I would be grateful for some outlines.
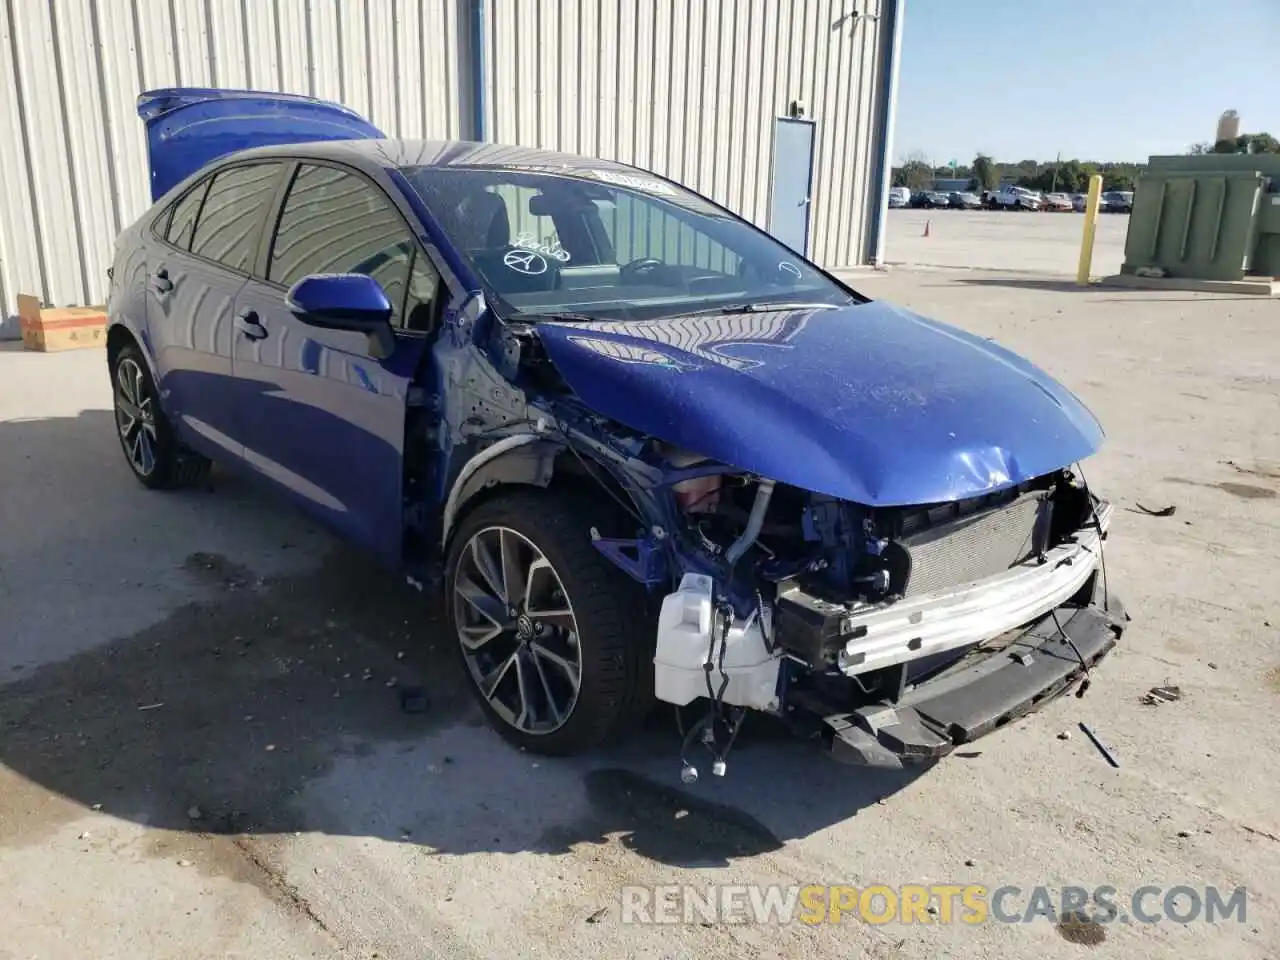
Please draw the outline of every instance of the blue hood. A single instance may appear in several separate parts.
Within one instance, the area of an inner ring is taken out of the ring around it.
[[[696,453],[790,485],[873,506],[921,504],[968,498],[1016,484],[1083,460],[1099,448],[1104,434],[1095,417],[1078,399],[1040,369],[994,343],[879,301],[844,308],[585,324],[543,322],[537,328],[548,355],[574,392],[594,410],[634,429]]]
[[[356,112],[338,104],[303,96],[259,91],[198,88],[169,88],[144,92],[137,100],[137,112],[146,124],[152,195],[154,201],[195,171],[221,156],[252,147],[338,139],[383,139],[385,135]]]

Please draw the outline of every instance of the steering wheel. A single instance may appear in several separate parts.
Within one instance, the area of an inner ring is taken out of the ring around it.
[[[656,258],[650,257],[642,257],[629,262],[621,267],[619,271],[619,281],[628,282],[642,280],[646,276],[665,266],[664,262]]]
[[[789,261],[780,261],[773,265],[772,276],[768,268],[768,264],[763,265],[758,261],[752,261],[742,257],[738,262],[735,272],[737,277],[741,279],[751,278],[775,285],[791,286],[802,280],[802,273],[797,265]]]

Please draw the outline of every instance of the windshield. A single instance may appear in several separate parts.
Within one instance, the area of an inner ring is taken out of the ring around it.
[[[760,309],[772,305],[842,305],[857,301],[847,291],[766,234],[734,218],[697,195],[656,177],[610,169],[587,169],[553,173],[512,169],[417,167],[402,171],[484,286],[487,295],[505,316],[563,314],[595,319],[640,319],[706,310]]]

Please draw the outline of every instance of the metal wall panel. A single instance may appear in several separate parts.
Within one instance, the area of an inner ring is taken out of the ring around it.
[[[149,205],[144,127],[133,106],[140,91],[167,86],[210,86],[287,91],[340,101],[361,112],[393,137],[457,138],[470,134],[469,59],[465,57],[469,0],[0,0],[0,169],[0,335],[16,335],[16,294],[31,292],[58,306],[103,303],[115,236]]]
[[[772,167],[774,118],[787,115],[791,101],[800,100],[817,126],[809,255],[817,261],[834,267],[866,263],[878,150],[877,133],[884,91],[883,58],[889,45],[880,26],[885,0],[484,0],[488,35],[485,125],[491,140],[596,155],[652,169],[694,188],[761,226],[767,225]]]
[[[0,187],[0,333],[14,333],[15,294],[32,292],[57,305],[101,303],[115,236],[147,208],[148,194],[144,127],[133,109],[138,92],[159,87],[203,85],[289,91],[344,102],[396,137],[457,138],[473,135],[470,39],[473,0],[0,0]],[[485,131],[491,141],[607,157],[648,167],[694,187],[760,225],[768,225],[774,119],[799,99],[817,125],[810,256],[831,267],[865,263],[884,89],[881,11],[892,0],[479,0],[485,23]]]

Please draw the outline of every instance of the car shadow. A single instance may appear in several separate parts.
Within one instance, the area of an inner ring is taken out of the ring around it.
[[[1077,285],[1074,281],[1061,279],[994,276],[996,277],[971,277],[959,278],[958,282],[967,286],[990,287],[1000,287],[1058,293],[1083,293],[1096,292],[1101,288],[1095,284],[1084,287]]]
[[[656,710],[644,727],[618,744],[573,758],[542,758],[511,747],[486,725],[468,689],[436,603],[356,551],[338,545],[299,571],[270,575],[248,568],[233,547],[215,552],[198,534],[176,548],[198,597],[166,612],[158,607],[141,628],[122,636],[101,635],[71,654],[0,677],[0,763],[32,786],[72,802],[31,804],[25,816],[7,816],[0,796],[0,846],[38,843],[52,830],[88,809],[149,827],[195,834],[265,836],[308,831],[416,843],[429,853],[555,852],[614,841],[636,854],[662,863],[707,866],[775,850],[789,840],[811,836],[899,790],[919,774],[841,767],[764,716],[752,717],[729,760],[727,777],[711,777],[708,755],[692,757],[703,773],[696,785],[680,783],[679,740],[671,708]],[[110,413],[88,410],[75,418],[0,422],[0,449],[26,451],[49,468],[87,477],[127,470],[115,447]],[[244,503],[243,518],[222,510],[223,542],[232,544],[277,505],[215,474],[214,490],[164,494],[166,509],[206,510],[225,485]],[[97,520],[100,531],[83,549],[103,551],[105,563],[124,563],[136,549],[124,516]],[[51,536],[72,535],[84,512],[51,513]],[[4,640],[41,645],[40,635]]]
[[[1220,300],[1255,300],[1258,294],[1221,294],[1206,291],[1195,296],[1172,297],[1167,294],[1178,292],[1173,290],[1155,292],[1099,281],[1095,281],[1086,286],[1081,286],[1071,280],[1056,278],[1038,278],[996,276],[992,277],[960,277],[956,282],[967,286],[1021,289],[1050,293],[1107,293],[1113,296],[1095,298],[1094,302],[1121,303],[1150,302],[1168,303],[1185,302],[1201,302],[1207,299]]]

